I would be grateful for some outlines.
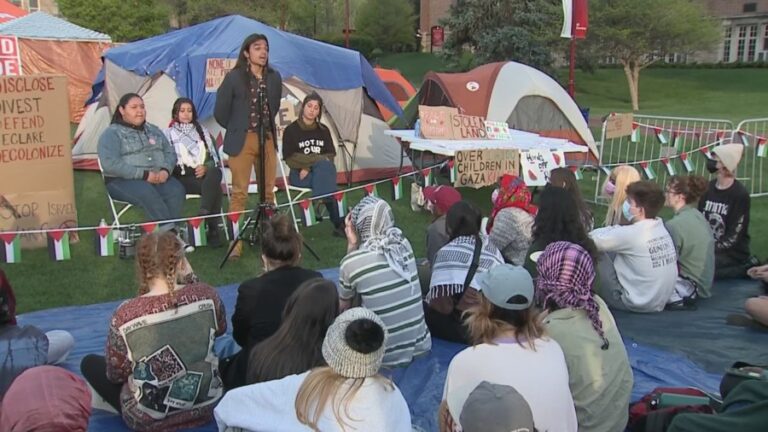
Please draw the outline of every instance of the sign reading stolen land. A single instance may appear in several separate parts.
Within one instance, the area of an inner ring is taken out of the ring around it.
[[[507,174],[512,174],[517,175],[519,171],[519,154],[518,150],[510,149],[480,149],[476,150],[470,150],[458,151],[455,153],[454,160],[456,171],[456,178],[454,184],[457,187],[469,187],[478,188],[495,184],[502,175]]]
[[[75,206],[73,174],[71,155],[69,111],[67,80],[64,76],[40,75],[15,77],[0,77],[0,193],[17,212],[18,220],[9,209],[0,209],[0,231],[25,231],[45,229],[55,229],[76,226],[77,214]],[[42,247],[47,245],[46,234],[30,234],[21,234],[21,247]]]

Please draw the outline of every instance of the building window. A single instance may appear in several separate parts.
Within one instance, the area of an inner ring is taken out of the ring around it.
[[[756,12],[757,6],[757,4],[755,3],[744,3],[743,6],[743,12],[745,13]]]
[[[40,10],[39,4],[39,0],[29,0],[29,11],[31,12],[35,12]]]
[[[765,26],[764,35],[763,51],[768,51],[768,24],[766,24]]]
[[[747,53],[747,57],[745,60],[749,62],[755,61],[758,31],[758,25],[752,25],[749,29],[748,49]]]
[[[740,26],[739,29],[736,61],[742,61],[745,53],[746,38],[747,32],[747,26]]]
[[[723,52],[722,61],[728,63],[726,62],[730,62],[731,47],[732,27],[725,27],[725,31],[723,45]]]

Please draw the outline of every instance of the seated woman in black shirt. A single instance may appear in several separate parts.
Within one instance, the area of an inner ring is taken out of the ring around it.
[[[333,161],[336,153],[332,137],[328,128],[320,122],[322,114],[323,100],[317,93],[313,92],[306,96],[302,104],[300,117],[286,128],[283,135],[283,157],[286,163],[290,168],[289,181],[292,186],[312,189],[313,196],[321,196],[338,191],[336,179],[337,172]],[[343,221],[340,217],[334,198],[330,196],[323,200],[329,212],[330,219],[334,226],[334,235],[345,238]]]
[[[301,258],[302,238],[287,215],[278,215],[268,222],[261,244],[264,274],[243,282],[238,289],[238,295],[232,320],[233,338],[242,348],[240,352],[222,361],[221,371],[225,386],[228,389],[244,386],[248,354],[253,346],[273,335],[281,325],[282,313],[289,298],[303,282],[316,278],[323,278],[322,274],[298,266]]]

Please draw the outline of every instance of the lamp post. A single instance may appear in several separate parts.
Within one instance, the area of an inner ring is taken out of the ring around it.
[[[349,49],[350,27],[350,5],[349,0],[345,0],[345,27],[344,31],[345,37],[345,47]]]

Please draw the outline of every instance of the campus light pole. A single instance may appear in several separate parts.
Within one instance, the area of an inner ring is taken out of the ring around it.
[[[345,0],[345,27],[344,31],[345,37],[345,47],[348,48],[350,47],[349,41],[350,37],[350,5],[349,0]]]

